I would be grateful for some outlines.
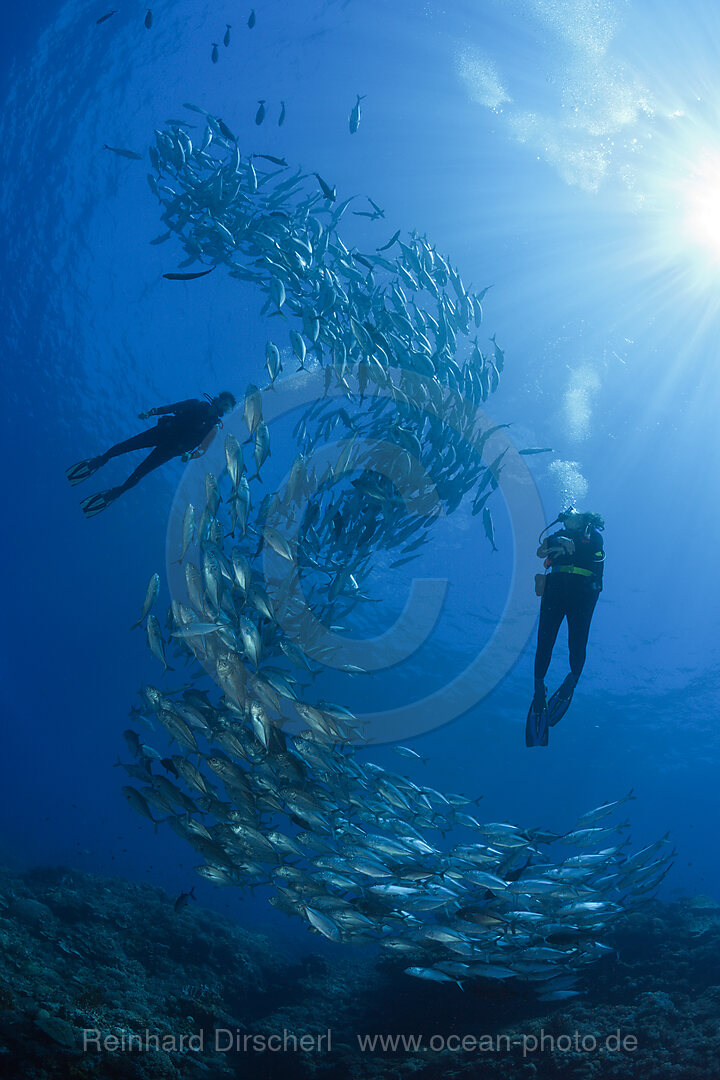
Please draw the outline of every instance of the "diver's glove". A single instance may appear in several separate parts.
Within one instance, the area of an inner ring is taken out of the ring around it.
[[[191,458],[192,457],[192,453],[188,451],[182,454],[181,459],[182,463],[187,463]]]
[[[138,418],[142,420],[146,420],[157,414],[155,409],[150,410],[145,412],[138,413]]]

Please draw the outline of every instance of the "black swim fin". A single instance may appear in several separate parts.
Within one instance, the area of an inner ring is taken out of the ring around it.
[[[70,467],[66,471],[67,478],[70,484],[74,486],[85,480],[94,474],[103,462],[101,456],[81,461]]]
[[[90,496],[81,502],[81,507],[84,514],[87,518],[92,518],[107,508],[119,496],[115,489],[109,489]]]
[[[565,714],[571,704],[576,684],[572,676],[570,674],[550,698],[548,703],[549,721],[550,726],[553,726],[559,722]]]
[[[549,717],[545,688],[543,687],[541,693],[537,691],[529,710],[526,723],[526,747],[548,746]]]

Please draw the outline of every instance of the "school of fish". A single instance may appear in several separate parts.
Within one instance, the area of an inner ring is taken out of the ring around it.
[[[356,605],[372,601],[366,586],[377,552],[390,552],[396,566],[418,556],[439,514],[452,512],[469,493],[495,548],[488,498],[498,486],[504,452],[484,461],[494,430],[479,409],[497,387],[505,358],[493,335],[487,356],[469,336],[482,325],[482,299],[424,237],[399,233],[368,255],[346,247],[337,230],[351,199],[337,204],[336,190],[315,173],[290,172],[284,160],[243,155],[224,121],[192,106],[204,118],[199,139],[178,122],[156,133],[149,184],[162,204],[167,236],[177,234],[187,255],[184,265],[224,266],[231,277],[254,282],[267,297],[263,311],[288,324],[288,344],[266,343],[267,389],[248,386],[242,411],[242,432],[227,432],[223,472],[205,475],[204,505],[187,505],[176,542],[184,586],[174,591],[165,634],[152,610],[161,590],[157,574],[150,579],[141,614],[151,651],[166,668],[169,641],[180,659],[200,664],[184,689],[172,692],[146,686],[132,715],[165,740],[157,749],[129,728],[126,798],[137,812],[155,822],[164,821],[199,853],[198,875],[218,885],[271,887],[270,903],[334,942],[376,942],[412,976],[437,982],[513,981],[551,1002],[575,996],[583,967],[611,951],[603,939],[628,906],[653,893],[671,865],[673,853],[667,836],[632,854],[624,835],[629,823],[612,824],[613,814],[633,793],[585,813],[566,834],[477,819],[476,797],[442,792],[366,760],[361,719],[311,689],[334,652],[323,630],[343,631]],[[285,365],[293,361],[321,386],[293,429],[297,454],[282,484],[257,503],[253,496],[269,468],[270,430],[263,407]],[[394,749],[413,769],[422,764],[411,746]]]

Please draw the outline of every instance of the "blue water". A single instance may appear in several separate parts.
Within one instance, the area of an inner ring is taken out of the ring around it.
[[[281,155],[337,184],[338,198],[365,192],[386,210],[384,222],[349,217],[340,235],[370,251],[400,228],[425,233],[477,289],[490,284],[481,339],[496,331],[507,367],[487,410],[496,423],[511,422],[515,446],[552,446],[556,454],[527,458],[549,522],[572,496],[607,519],[605,586],[592,628],[588,663],[571,710],[544,750],[526,750],[523,728],[532,682],[533,634],[492,691],[466,714],[411,743],[430,762],[411,775],[438,788],[484,793],[480,817],[563,829],[590,807],[636,789],[630,813],[637,845],[670,831],[680,854],[664,894],[702,892],[720,897],[720,872],[713,857],[718,806],[718,574],[714,548],[720,525],[714,470],[720,449],[716,254],[691,232],[686,209],[718,145],[714,65],[720,27],[709,5],[570,3],[334,3],[261,4],[252,32],[238,3],[209,5],[183,0],[155,6],[152,30],[143,28],[144,7],[129,3],[99,27],[100,5],[46,3],[8,16],[3,47],[2,180],[0,195],[4,394],[3,752],[0,767],[1,857],[21,863],[59,863],[161,884],[174,894],[194,884],[201,901],[258,921],[278,919],[262,899],[212,889],[192,874],[197,857],[166,829],[157,839],[121,795],[128,709],[142,683],[167,685],[134,623],[151,573],[164,570],[168,518],[183,466],[172,462],[92,522],[83,519],[63,469],[140,429],[135,414],[158,404],[262,380],[265,339],[277,328],[260,316],[261,294],[223,274],[182,285],[161,279],[182,259],[177,241],[147,245],[164,228],[142,164],[103,151],[103,143],[145,152],[155,130],[193,101],[227,120],[246,150]],[[493,503],[498,554],[466,504],[441,528],[420,562],[378,581],[377,628],[390,625],[414,576],[447,578],[450,588],[440,622],[418,656],[367,681],[330,679],[335,697],[371,711],[434,694],[472,659],[501,616],[514,571],[536,546],[536,536],[518,532],[498,496]],[[712,234],[713,188],[702,188],[700,237]],[[351,137],[346,120],[358,92],[366,95],[360,129]],[[566,671],[562,633],[549,681],[559,683]],[[210,49],[232,22],[232,44],[211,64]],[[387,745],[367,755],[392,769],[402,762]],[[258,98],[268,99],[263,127],[253,123]],[[124,461],[106,470],[113,484],[126,476]],[[287,122],[276,126],[280,99],[287,101]]]

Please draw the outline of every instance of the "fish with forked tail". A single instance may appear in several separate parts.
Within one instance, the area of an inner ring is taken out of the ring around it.
[[[349,130],[351,134],[357,133],[361,117],[360,103],[366,95],[359,95],[358,93],[356,102],[352,109],[349,119]]]
[[[401,230],[398,229],[391,239],[384,245],[376,249],[378,252],[387,250],[393,246],[398,240],[400,235]]]
[[[316,172],[312,175],[316,176],[324,197],[330,202],[335,202],[337,195],[335,187],[331,187],[322,178],[319,173]]]
[[[138,627],[149,614],[158,597],[160,589],[160,578],[158,573],[154,573],[151,577],[147,587],[141,614],[137,621],[132,625],[131,629]]]
[[[142,155],[134,151],[128,149],[115,147],[105,144],[103,148],[111,151],[117,155],[124,157],[131,160],[142,160]]]
[[[166,273],[162,275],[165,279],[169,280],[188,281],[203,277],[212,272],[216,267],[214,266],[207,270],[201,272],[173,273]]]
[[[181,892],[174,903],[174,911],[177,913],[181,912],[184,908],[188,906],[190,899],[196,900],[193,887],[187,892]]]
[[[482,514],[483,526],[487,537],[491,544],[493,552],[499,551],[495,544],[494,529],[493,521],[491,513],[489,509],[485,507]]]

